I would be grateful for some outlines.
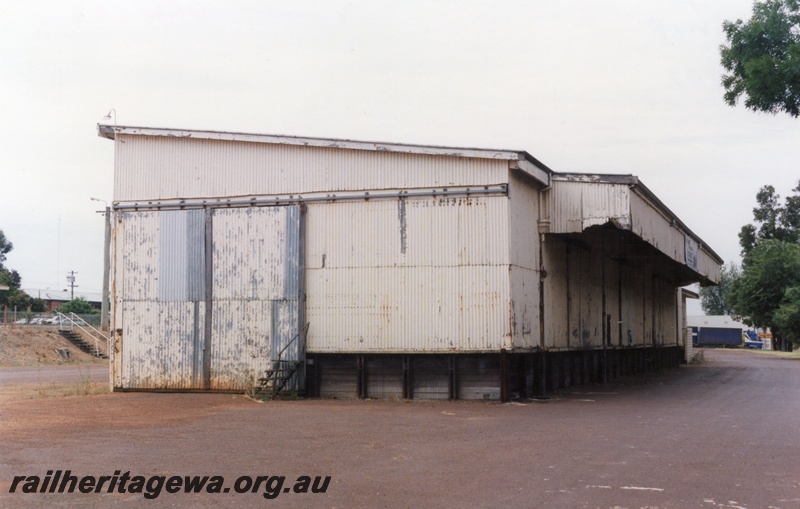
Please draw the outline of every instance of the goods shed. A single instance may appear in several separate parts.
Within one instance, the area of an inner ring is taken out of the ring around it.
[[[677,364],[683,358],[685,310],[679,287],[692,283],[716,284],[722,260],[634,176],[556,173],[524,151],[473,149],[222,132],[99,125],[99,135],[115,141],[112,229],[112,383],[116,390],[243,391],[264,377],[268,384],[312,396],[499,399],[540,394],[559,387]]]

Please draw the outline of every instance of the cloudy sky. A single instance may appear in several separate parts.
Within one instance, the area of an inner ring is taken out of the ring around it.
[[[113,142],[97,137],[96,125],[112,107],[119,125],[201,129],[458,146],[526,150],[556,171],[635,174],[726,261],[739,261],[738,230],[751,220],[755,194],[762,185],[771,184],[785,197],[800,179],[800,121],[785,115],[770,116],[723,105],[718,48],[723,43],[722,20],[750,17],[751,0],[644,2],[640,0],[570,1],[235,1],[4,1],[0,4],[0,227],[15,246],[6,264],[22,273],[25,288],[66,288],[66,271],[75,270],[80,291],[100,292],[102,277],[103,206],[89,197],[112,201]]]

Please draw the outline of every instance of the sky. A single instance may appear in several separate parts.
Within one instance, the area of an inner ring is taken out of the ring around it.
[[[566,1],[235,1],[2,1],[0,10],[0,227],[15,246],[5,265],[21,272],[24,288],[67,289],[67,271],[76,271],[77,291],[101,292],[104,219],[96,212],[112,201],[113,141],[97,137],[97,123],[274,134],[449,146],[525,150],[555,171],[634,174],[727,262],[740,262],[737,232],[751,220],[757,189],[769,183],[785,198],[800,179],[800,121],[785,114],[769,115],[723,104],[719,58],[723,21],[750,18],[751,0],[644,2],[640,0]],[[701,314],[698,302],[689,314]]]

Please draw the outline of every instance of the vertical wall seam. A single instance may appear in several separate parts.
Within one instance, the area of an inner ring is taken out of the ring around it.
[[[205,247],[204,251],[205,257],[205,290],[204,294],[205,302],[204,340],[203,357],[203,384],[205,389],[211,389],[211,351],[213,304],[213,209],[208,208],[204,210],[205,218]]]

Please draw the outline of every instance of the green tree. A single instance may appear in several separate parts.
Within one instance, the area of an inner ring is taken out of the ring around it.
[[[46,304],[44,300],[40,298],[31,298],[31,306],[30,310],[33,312],[42,312],[46,311]]]
[[[27,310],[31,304],[31,300],[29,296],[20,289],[22,278],[16,270],[11,270],[4,266],[7,254],[13,249],[13,245],[6,237],[2,230],[0,230],[0,284],[7,285],[10,289],[6,291],[0,291],[0,309],[8,305],[9,309]]]
[[[782,300],[780,305],[774,314],[774,318],[777,328],[785,338],[796,346],[800,346],[800,286],[794,286],[787,289]]]
[[[6,254],[13,249],[13,244],[9,241],[7,239],[4,234],[2,230],[0,230],[0,266],[1,268],[3,263],[6,259]]]
[[[734,282],[740,275],[740,270],[737,265],[731,263],[722,267],[719,285],[700,288],[701,306],[704,312],[708,315],[730,315],[734,312],[731,303],[730,293]]]
[[[794,195],[787,197],[783,206],[780,202],[780,197],[775,191],[774,187],[770,185],[763,186],[756,195],[758,206],[752,210],[756,224],[749,224],[742,227],[739,234],[740,244],[742,248],[742,256],[746,258],[748,254],[761,240],[774,239],[789,242],[800,242],[800,183],[792,190]]]
[[[16,309],[19,311],[26,311],[30,309],[32,305],[32,299],[27,293],[17,288],[13,288],[7,292],[8,294],[5,298],[3,304],[8,306],[10,310]]]
[[[796,118],[800,113],[800,9],[798,0],[767,0],[754,2],[752,18],[745,22],[740,19],[734,22],[728,21],[723,22],[723,29],[728,44],[720,46],[721,63],[726,72],[721,79],[725,90],[724,101],[731,106],[735,106],[740,96],[745,95],[744,105],[750,110],[772,113],[784,111]]]
[[[744,268],[739,276],[733,283],[730,298],[735,316],[740,317],[748,324],[760,327],[771,327],[776,343],[776,348],[788,350],[789,344],[783,341],[783,335],[791,339],[791,330],[784,331],[781,327],[793,323],[796,318],[791,315],[791,311],[795,305],[800,303],[793,300],[798,294],[792,289],[800,287],[800,244],[773,239],[767,239],[759,242],[747,255],[743,261]],[[784,311],[778,311],[785,305]]]
[[[90,314],[100,312],[92,306],[89,302],[82,297],[78,297],[73,299],[59,307],[59,311],[66,314],[68,313],[83,314]]]

